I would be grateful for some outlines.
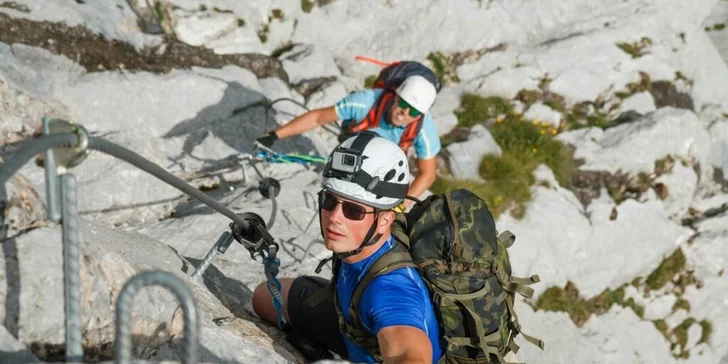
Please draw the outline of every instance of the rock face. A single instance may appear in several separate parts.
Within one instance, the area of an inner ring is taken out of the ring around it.
[[[12,335],[8,331],[3,325],[0,329],[0,350],[2,353],[0,356],[5,361],[15,363],[29,364],[40,363],[42,362],[26,348],[26,346],[21,343]]]
[[[46,203],[45,199],[34,186],[26,178],[21,175],[17,175],[12,177],[5,187],[8,198],[8,202],[4,209],[4,223],[6,226],[6,233],[8,237],[14,236],[31,229],[44,225],[46,216]]]
[[[43,100],[37,100],[32,96],[6,79],[0,77],[0,97],[3,101],[0,104],[0,118],[0,140],[3,145],[16,142],[28,135],[32,134],[32,131],[44,115],[52,114],[56,115],[60,118],[67,117],[67,112],[62,106],[57,103]]]
[[[669,220],[665,214],[660,203],[656,201],[643,203],[628,200],[617,206],[604,190],[599,199],[594,201],[585,209],[571,191],[559,187],[550,170],[544,166],[537,170],[536,175],[550,187],[534,186],[534,198],[522,220],[515,220],[509,215],[502,216],[497,223],[503,229],[507,229],[515,233],[519,242],[510,249],[515,274],[525,275],[538,274],[544,283],[534,286],[538,296],[549,285],[563,287],[567,280],[574,282],[584,297],[593,297],[607,288],[617,288],[634,277],[646,275],[658,265],[664,256],[670,253],[674,247],[685,241],[692,235],[690,231]],[[621,252],[619,261],[602,259],[614,250]],[[649,227],[642,223],[643,219],[650,222]],[[615,219],[609,217],[616,213]]]
[[[559,134],[558,139],[577,146],[574,158],[583,158],[585,162],[580,168],[584,170],[598,170],[614,172],[620,169],[625,172],[634,173],[653,173],[655,162],[669,155],[685,159],[689,164],[711,165],[710,152],[710,137],[694,113],[688,110],[666,107],[649,114],[643,118],[632,123],[621,125],[605,130],[594,128]],[[706,179],[710,179],[708,172],[703,172]]]
[[[631,110],[641,114],[645,114],[656,110],[654,97],[648,92],[641,92],[633,95],[627,98],[621,103],[620,108],[622,112],[627,112]]]
[[[155,43],[140,50],[127,43],[115,40],[110,42],[105,39],[106,33],[97,34],[80,25],[72,27],[62,23],[42,23],[41,27],[35,21],[12,18],[0,12],[0,41],[7,44],[20,43],[45,48],[53,53],[75,59],[89,72],[109,70],[141,70],[162,73],[177,68],[189,68],[195,66],[220,68],[231,63],[250,70],[259,77],[278,77],[288,82],[286,74],[278,60],[261,54],[247,54],[219,55],[203,47],[194,47],[174,39],[165,42],[158,39]],[[46,42],[50,38],[54,38],[52,42]]]
[[[448,146],[447,150],[450,156],[449,160],[452,173],[455,177],[466,179],[481,179],[480,174],[480,162],[485,155],[493,155],[498,156],[502,155],[502,150],[495,141],[489,131],[481,125],[477,125],[472,128],[467,141],[458,143],[454,143]]]
[[[298,84],[303,81],[314,78],[333,77],[341,76],[341,73],[337,67],[330,52],[323,48],[306,45],[297,45],[281,55],[281,60],[286,71],[292,84]]]
[[[539,102],[534,104],[530,106],[524,115],[524,117],[528,119],[535,120],[551,125],[556,128],[561,122],[562,114]]]
[[[192,290],[199,309],[201,360],[208,362],[272,362],[283,363],[296,360],[294,355],[280,347],[275,349],[271,337],[257,326],[261,323],[245,310],[238,310],[235,316],[220,303],[232,299],[225,296],[216,297],[206,286],[226,284],[227,295],[242,294],[250,298],[251,292],[239,282],[237,288],[214,267],[207,272],[203,282],[192,281],[187,275],[194,271],[194,266],[174,252],[169,246],[141,235],[118,232],[98,224],[80,219],[79,223],[80,231],[80,280],[82,324],[85,360],[110,360],[115,336],[114,307],[122,285],[136,273],[153,269],[161,269],[175,273]],[[2,301],[0,312],[6,330],[46,360],[53,361],[62,358],[64,343],[64,326],[61,236],[57,226],[37,229],[4,243]],[[173,295],[161,287],[149,287],[141,290],[134,300],[131,325],[134,338],[134,356],[140,358],[159,360],[180,360],[182,324],[181,315],[175,313],[178,305]]]

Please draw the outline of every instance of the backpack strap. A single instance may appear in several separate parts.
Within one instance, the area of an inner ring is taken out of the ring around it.
[[[529,342],[543,350],[544,350],[545,346],[544,342],[541,340],[532,336],[525,334],[522,330],[513,303],[513,296],[509,295],[506,299],[507,306],[511,316],[512,317],[508,324],[515,334],[510,339],[508,344],[511,350],[515,353],[517,353],[520,347],[515,343],[513,339],[516,335],[520,334]]]
[[[532,288],[526,286],[536,283],[540,282],[540,279],[538,275],[533,275],[527,278],[523,278],[515,277],[511,276],[508,283],[504,284],[504,289],[510,292],[514,292],[519,294],[527,298],[531,298],[534,292]]]
[[[333,252],[331,257],[321,260],[316,270],[316,274],[320,272],[320,268],[328,261],[332,261],[332,279],[328,285],[320,289],[316,292],[310,296],[304,301],[304,305],[309,308],[314,308],[322,302],[327,298],[331,296],[335,290],[335,287],[333,283],[336,280],[338,272],[338,260]]]
[[[415,122],[411,123],[406,127],[405,131],[400,140],[399,145],[402,150],[406,154],[408,150],[413,143],[416,138],[419,134],[422,128],[424,118],[424,114]]]
[[[514,293],[517,293],[527,298],[531,298],[535,290],[527,286],[540,282],[539,276],[535,275],[525,278],[511,276],[509,271],[496,259],[494,262],[493,269],[504,290],[511,293],[506,296],[506,304],[511,317],[508,324],[514,335],[509,340],[508,346],[514,353],[518,353],[519,347],[514,341],[514,337],[520,334],[529,342],[543,350],[545,346],[543,341],[539,339],[523,333],[514,306]],[[511,247],[515,241],[515,237],[511,232],[507,230],[497,236],[504,249]]]
[[[515,240],[515,235],[511,232],[508,230],[505,231],[499,234],[497,234],[497,239],[500,240],[506,249],[511,247],[514,244]]]
[[[358,132],[378,127],[382,117],[386,111],[390,107],[395,95],[395,91],[385,89],[372,106],[366,116],[356,124],[350,122],[346,135],[350,136]],[[406,128],[399,142],[400,148],[406,153],[420,132],[422,128],[424,117],[424,113],[417,121],[409,124]]]
[[[369,110],[366,116],[360,121],[354,125],[354,123],[349,123],[349,132],[352,134],[365,130],[378,127],[381,119],[394,97],[394,93],[385,89]]]
[[[486,283],[483,288],[475,292],[459,294],[457,293],[448,293],[432,285],[433,292],[443,300],[448,302],[443,302],[443,306],[461,307],[466,310],[475,326],[477,337],[445,337],[445,341],[451,346],[467,346],[481,350],[486,353],[496,356],[501,363],[505,362],[503,356],[499,350],[498,345],[502,341],[501,333],[499,330],[487,335],[484,327],[483,322],[474,305],[474,300],[492,292],[491,284]],[[506,300],[508,296],[507,292],[502,291],[500,295],[496,297],[495,304],[499,304]]]
[[[359,313],[360,303],[361,297],[369,283],[377,277],[403,267],[417,267],[406,247],[396,244],[392,249],[381,256],[375,261],[355,288],[348,311],[350,316],[351,322],[346,321],[341,310],[338,297],[336,295],[335,304],[339,318],[339,323],[340,331],[347,336],[350,341],[359,346],[366,348],[368,352],[378,360],[382,360],[377,338],[369,334],[363,327]],[[335,283],[337,281],[332,281],[335,295],[337,294]]]

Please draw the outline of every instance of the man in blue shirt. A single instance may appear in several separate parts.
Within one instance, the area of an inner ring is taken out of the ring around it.
[[[297,135],[340,119],[342,120],[342,132],[352,131],[371,130],[383,137],[397,144],[406,152],[413,145],[417,159],[417,167],[419,172],[409,189],[409,196],[418,197],[433,184],[436,176],[436,156],[441,149],[441,143],[436,125],[432,117],[428,112],[435,100],[437,92],[435,86],[423,76],[413,75],[404,80],[393,95],[386,93],[382,98],[384,89],[369,89],[351,93],[332,106],[309,111],[297,117],[285,125],[260,137],[257,141],[269,148],[276,140]],[[412,203],[406,199],[396,209],[400,212]]]
[[[378,355],[387,363],[436,363],[442,355],[439,326],[430,292],[416,269],[411,267],[400,267],[377,276],[371,280],[362,293],[359,306],[354,308],[367,335],[376,339],[376,353],[355,343],[340,331],[339,315],[343,316],[346,325],[353,325],[349,310],[354,291],[370,267],[385,253],[399,244],[391,234],[391,226],[395,218],[394,208],[404,200],[409,187],[409,169],[406,156],[396,144],[371,132],[361,132],[341,143],[330,156],[324,171],[324,179],[319,196],[320,227],[326,248],[334,253],[335,258],[333,282],[314,276],[280,279],[284,299],[283,316],[293,331],[313,344],[322,346],[349,361],[372,363]],[[255,290],[252,301],[253,308],[257,315],[271,323],[279,323],[279,317],[264,281]]]

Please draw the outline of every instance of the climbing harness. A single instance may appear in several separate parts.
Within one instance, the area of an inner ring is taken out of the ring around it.
[[[132,151],[99,137],[91,137],[83,126],[58,119],[43,117],[41,135],[27,142],[17,150],[0,167],[0,239],[5,239],[7,231],[4,219],[4,213],[9,201],[5,184],[28,161],[43,153],[43,166],[45,170],[47,209],[48,220],[62,224],[65,322],[65,356],[67,361],[81,362],[83,358],[82,335],[82,324],[80,310],[77,187],[75,177],[68,170],[84,161],[91,149],[100,151],[125,161],[191,196],[232,220],[230,230],[223,233],[191,277],[198,281],[216,254],[224,254],[234,239],[246,248],[255,261],[257,255],[262,257],[267,284],[279,317],[279,327],[284,328],[286,324],[282,309],[284,303],[280,281],[276,278],[281,264],[277,256],[279,246],[268,232],[275,220],[277,207],[275,198],[280,192],[280,183],[272,178],[263,178],[256,167],[256,171],[261,177],[258,189],[264,197],[271,199],[273,206],[272,215],[267,226],[260,216],[249,212],[237,214],[204,193]],[[182,363],[196,363],[198,359],[198,336],[199,326],[197,309],[193,296],[183,281],[168,272],[155,270],[140,273],[126,282],[116,302],[116,335],[114,345],[115,363],[130,363],[131,347],[130,310],[134,296],[145,285],[161,285],[170,290],[180,302],[184,315],[185,354],[182,359]]]

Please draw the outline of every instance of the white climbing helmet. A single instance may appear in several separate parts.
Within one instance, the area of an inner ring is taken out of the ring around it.
[[[382,137],[371,131],[362,131],[339,144],[329,157],[323,173],[323,189],[369,206],[382,210],[392,209],[404,200],[409,189],[410,175],[406,156],[398,145]]]
[[[409,104],[423,114],[427,113],[434,102],[437,94],[436,88],[432,83],[422,76],[418,75],[414,75],[405,79],[399,87],[397,88],[396,93]]]

